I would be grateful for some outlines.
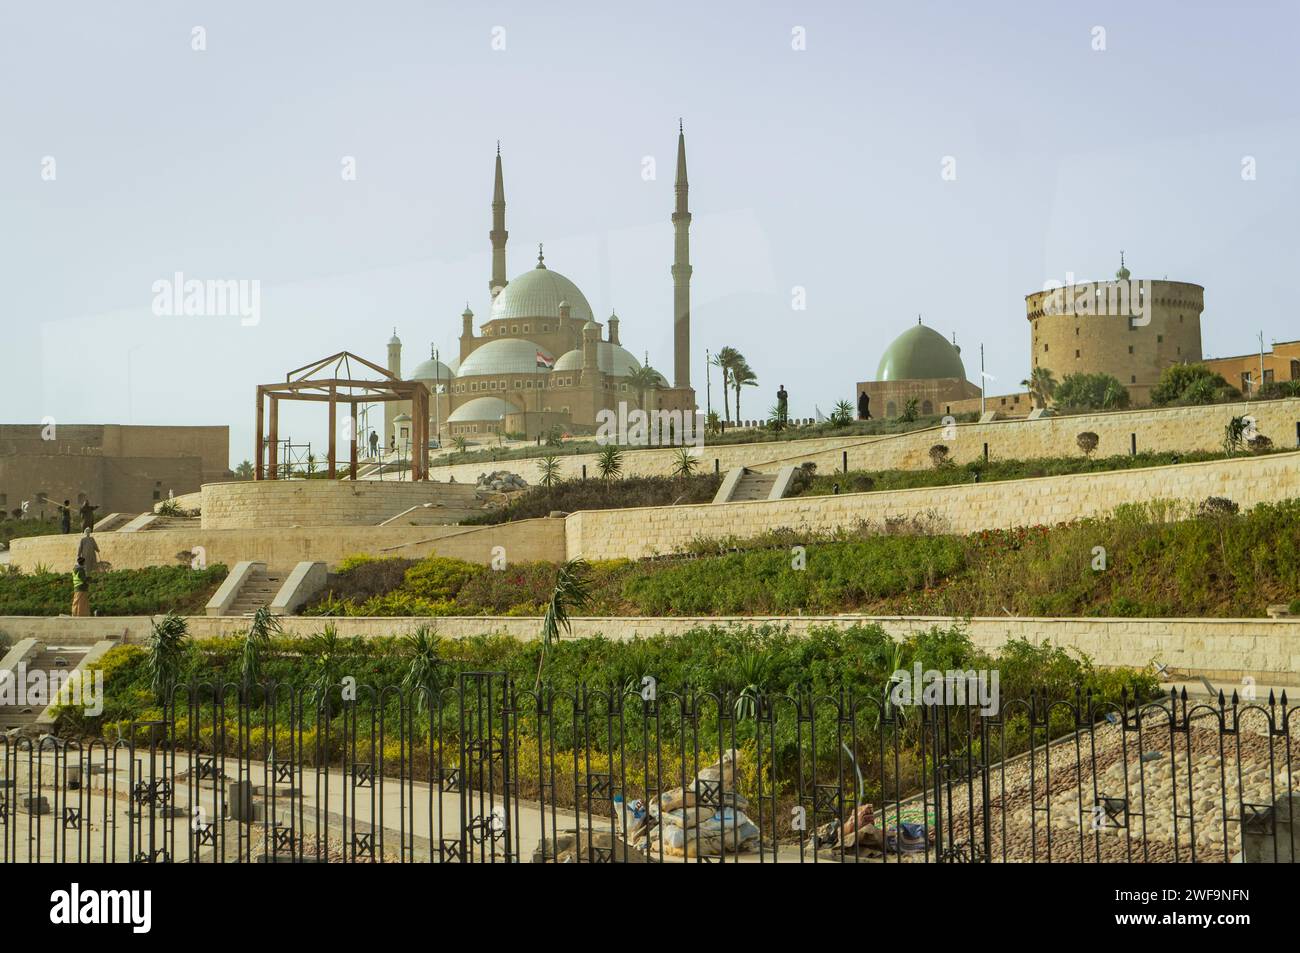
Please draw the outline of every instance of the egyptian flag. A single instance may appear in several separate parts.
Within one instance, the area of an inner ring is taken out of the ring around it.
[[[547,357],[540,349],[536,351],[536,367],[549,370],[553,369],[555,363],[554,359]]]

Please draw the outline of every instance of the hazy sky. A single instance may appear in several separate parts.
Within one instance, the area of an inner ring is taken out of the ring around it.
[[[982,340],[994,392],[1013,390],[1030,365],[1023,297],[1052,279],[1110,276],[1123,247],[1135,277],[1187,280],[1205,285],[1204,347],[1211,357],[1254,351],[1257,340],[1300,338],[1291,285],[1300,269],[1297,3],[726,3],[72,2],[6,0],[0,8],[0,211],[4,392],[0,420],[231,425],[233,462],[252,456],[254,385],[344,347],[381,362],[394,325],[405,343],[408,369],[435,344],[454,357],[464,303],[487,313],[492,159],[499,138],[505,162],[511,276],[533,266],[541,240],[548,264],[577,282],[601,319],[617,309],[624,346],[671,374],[672,166],[678,115],[685,119],[691,180],[694,382],[704,402],[704,349],[732,344],[748,357],[762,384],[744,395],[746,416],[762,415],[784,382],[798,417],[853,396],[853,382],[871,378],[883,348],[919,315],[959,343],[974,380]],[[155,317],[152,284],[180,271],[188,278],[260,280],[261,323],[246,328],[236,317]],[[280,434],[321,442],[325,414],[288,414]],[[944,156],[956,158],[956,182],[940,178]],[[806,311],[791,308],[794,288],[806,289]],[[356,180],[342,177],[344,156],[355,157]],[[643,178],[644,157],[656,159],[658,178]],[[791,49],[794,28],[803,27],[807,49]],[[1242,178],[1245,156],[1254,157],[1255,179]]]

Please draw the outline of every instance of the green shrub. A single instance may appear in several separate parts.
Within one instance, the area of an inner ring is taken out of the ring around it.
[[[457,559],[438,557],[432,557],[420,561],[406,570],[403,588],[416,597],[433,601],[450,601],[455,597],[465,583],[479,571],[480,566]]]
[[[1112,375],[1101,373],[1075,373],[1066,375],[1053,389],[1053,404],[1061,410],[1079,410],[1092,409],[1115,410],[1128,407],[1130,402],[1129,392],[1118,379]]]
[[[1151,392],[1151,402],[1156,405],[1187,404],[1191,405],[1206,404],[1241,398],[1240,391],[1227,382],[1221,375],[1211,370],[1206,364],[1175,364],[1165,368]]]

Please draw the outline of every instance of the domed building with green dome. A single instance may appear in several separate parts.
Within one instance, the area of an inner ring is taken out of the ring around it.
[[[558,425],[570,433],[594,433],[599,410],[617,410],[620,401],[638,409],[644,396],[646,409],[694,413],[697,405],[689,374],[689,216],[684,135],[679,127],[674,213],[674,257],[671,272],[674,288],[674,365],[671,385],[661,374],[658,387],[640,388],[633,378],[642,365],[620,342],[620,319],[614,313],[601,325],[578,284],[548,265],[541,244],[534,268],[507,280],[505,202],[501,154],[497,152],[494,183],[490,304],[485,320],[478,323],[468,303],[462,315],[458,355],[445,363],[432,354],[411,372],[411,379],[423,381],[435,396],[430,430],[437,440],[508,433],[535,437]],[[385,442],[405,443],[398,416],[411,413],[408,404],[385,403]],[[387,369],[401,379],[402,343],[395,332],[388,346]]]
[[[874,380],[857,383],[856,390],[859,400],[864,393],[870,399],[870,412],[873,418],[894,418],[902,413],[909,399],[916,398],[918,412],[921,416],[954,413],[953,405],[980,397],[980,388],[969,381],[959,347],[935,330],[923,324],[918,316],[917,323],[895,338],[885,350],[879,362]]]

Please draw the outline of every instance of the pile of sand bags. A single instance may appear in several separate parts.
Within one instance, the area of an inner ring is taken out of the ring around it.
[[[747,817],[748,802],[734,787],[738,752],[731,748],[716,762],[698,772],[692,784],[666,792],[651,806],[650,815],[662,829],[660,833],[647,834],[649,844],[658,844],[661,838],[665,855],[690,857],[712,856],[756,850],[759,842],[759,828]]]

